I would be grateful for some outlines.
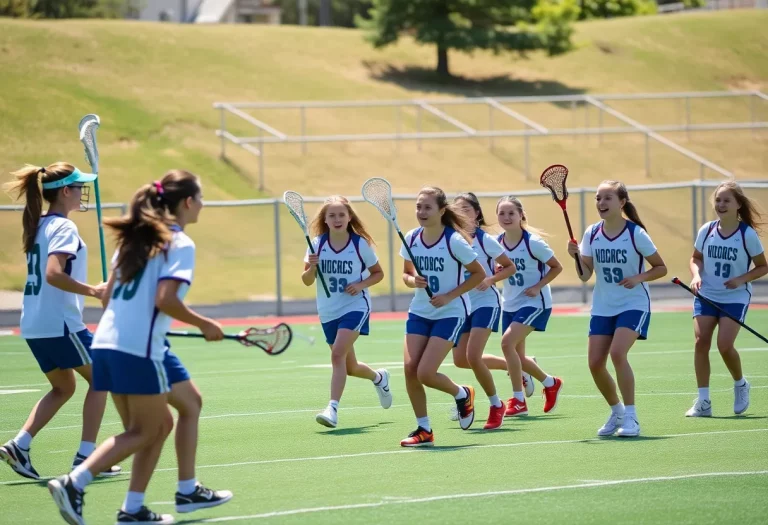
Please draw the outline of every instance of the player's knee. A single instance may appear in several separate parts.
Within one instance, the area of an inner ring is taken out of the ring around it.
[[[436,372],[422,367],[417,370],[417,378],[420,383],[426,386],[430,386],[434,381],[436,374]]]
[[[593,373],[601,371],[606,368],[606,359],[600,355],[595,357],[589,357],[588,362],[589,369]]]
[[[483,357],[482,352],[472,353],[467,355],[467,360],[469,365],[472,369],[476,369],[485,366],[483,361]]]
[[[334,344],[332,348],[331,355],[331,359],[333,364],[338,364],[346,360],[347,352],[347,348],[346,348],[339,344]]]
[[[712,339],[711,335],[697,335],[695,339],[695,351],[700,352],[709,352],[712,343]]]
[[[625,363],[627,360],[627,352],[623,349],[610,348],[610,355],[612,362],[616,365]]]
[[[73,377],[71,381],[63,381],[51,387],[51,393],[55,396],[67,401],[72,398],[75,393],[76,389],[76,382]]]
[[[718,351],[722,354],[726,354],[732,352],[730,351],[735,351],[733,341],[727,340],[722,340],[718,339],[717,343]]]
[[[170,411],[166,409],[166,412],[163,416],[160,422],[159,431],[159,435],[162,440],[168,437],[172,431],[174,426],[174,422],[173,417]]]
[[[404,374],[406,378],[412,380],[416,380],[418,376],[418,363],[412,362],[408,363],[404,365]]]
[[[468,360],[466,355],[462,355],[454,352],[453,359],[454,365],[458,368],[466,369],[470,368],[470,364]]]

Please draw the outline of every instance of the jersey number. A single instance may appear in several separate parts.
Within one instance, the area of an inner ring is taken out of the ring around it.
[[[513,286],[523,286],[524,284],[524,278],[523,274],[519,273],[515,273],[517,274],[514,274],[510,277],[508,279],[509,284]]]
[[[329,291],[333,293],[340,292],[338,293],[343,293],[348,285],[348,281],[343,278],[329,277]]]
[[[726,279],[730,277],[731,271],[731,263],[725,263],[715,262],[715,277],[721,277]]]
[[[126,301],[133,299],[138,289],[139,285],[144,273],[144,269],[142,269],[134,276],[133,280],[128,283],[118,283],[113,292],[112,297],[114,299],[119,299],[122,293],[122,299]]]
[[[435,293],[439,292],[440,284],[439,278],[437,276],[431,275],[433,276],[427,276],[428,284],[429,287],[432,292]]]
[[[40,245],[36,243],[33,247],[32,251],[27,253],[27,260],[28,278],[25,288],[24,295],[31,295],[36,296],[40,293],[42,285],[42,279],[40,262]],[[34,283],[30,281],[31,275],[35,277]]]
[[[620,268],[612,268],[604,267],[603,270],[604,278],[605,282],[610,283],[617,283],[621,282],[624,278],[623,270]]]

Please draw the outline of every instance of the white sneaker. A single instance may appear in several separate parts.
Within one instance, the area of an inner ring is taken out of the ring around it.
[[[597,434],[600,437],[604,437],[611,436],[622,426],[623,420],[623,414],[618,414],[611,412],[610,416],[606,422],[602,427],[598,429]]]
[[[739,415],[745,412],[749,406],[750,402],[750,385],[745,379],[745,384],[742,386],[734,386],[734,413]]]
[[[694,401],[694,405],[685,413],[686,417],[712,417],[712,410],[711,401],[707,399],[701,400],[697,398]]]
[[[380,369],[375,371],[381,375],[381,380],[379,384],[374,384],[382,408],[387,409],[391,407],[392,403],[392,395],[390,391],[389,382],[390,375],[387,369]]]
[[[523,372],[522,377],[525,395],[526,397],[530,397],[534,394],[535,390],[535,383],[533,379],[529,373]],[[534,356],[530,358],[535,362],[538,362]]]
[[[336,428],[338,419],[337,410],[330,405],[328,405],[324,411],[316,415],[316,422],[326,427],[331,428]]]
[[[459,419],[459,413],[457,407],[454,405],[450,407],[449,414],[449,420],[454,421],[458,421]]]
[[[638,420],[633,416],[628,416],[625,414],[621,426],[618,430],[616,434],[619,437],[636,437],[640,435],[640,426]]]

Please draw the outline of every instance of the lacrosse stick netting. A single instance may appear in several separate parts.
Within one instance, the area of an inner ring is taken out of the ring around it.
[[[284,202],[290,213],[299,225],[303,232],[311,254],[315,253],[312,243],[309,237],[309,229],[307,217],[304,208],[304,203],[303,198],[299,193],[292,191],[285,191],[283,197]],[[330,294],[323,275],[318,266],[317,271],[317,275],[323,288],[326,297],[330,299]]]
[[[100,125],[100,118],[94,114],[90,114],[83,117],[79,124],[79,138],[84,147],[85,157],[90,166],[92,171],[97,177],[94,181],[94,190],[96,198],[96,206],[100,247],[102,278],[105,282],[107,279],[107,267],[105,243],[102,221],[102,214],[100,193],[98,173],[99,173],[99,157],[96,140],[96,131]]]
[[[555,201],[561,208],[563,212],[569,236],[572,242],[576,242],[572,229],[566,207],[567,203],[568,193],[566,183],[567,177],[569,172],[566,166],[557,164],[546,168],[542,174],[540,180],[540,184],[551,192],[552,196]],[[575,258],[579,273],[582,276],[583,271],[579,255],[573,257]]]

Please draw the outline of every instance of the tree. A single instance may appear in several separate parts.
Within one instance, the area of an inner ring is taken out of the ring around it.
[[[373,0],[369,21],[358,16],[356,24],[367,31],[367,39],[378,49],[396,42],[402,34],[410,34],[418,43],[437,45],[437,74],[450,76],[448,53],[450,49],[471,52],[477,49],[487,49],[497,53],[503,51],[515,51],[522,52],[544,48],[551,54],[562,53],[570,48],[571,22],[579,15],[576,0]]]

